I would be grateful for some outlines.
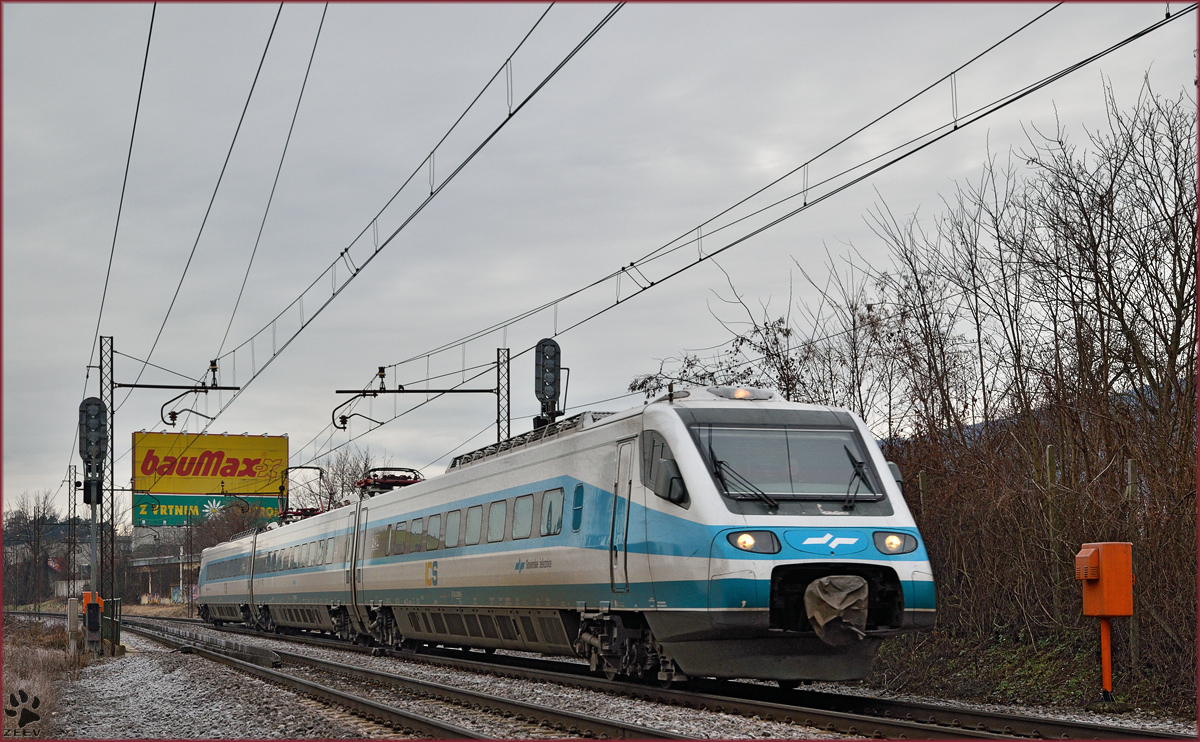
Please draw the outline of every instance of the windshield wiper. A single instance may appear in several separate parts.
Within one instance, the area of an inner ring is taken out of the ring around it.
[[[779,503],[731,467],[727,462],[717,459],[710,444],[709,451],[715,467],[714,473],[728,494],[732,494],[726,475],[740,488],[766,504],[769,509],[778,510]]]
[[[865,469],[864,462],[857,460],[851,452],[848,447],[844,445],[843,447],[853,467],[853,472],[847,487],[846,498],[843,504],[843,510],[854,510],[858,491],[857,486],[851,493],[851,487],[853,487],[856,479],[860,480],[870,493],[874,495],[875,493],[867,477]]]

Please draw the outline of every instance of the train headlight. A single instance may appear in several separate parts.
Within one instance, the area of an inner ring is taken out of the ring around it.
[[[738,549],[749,552],[774,554],[781,550],[780,544],[774,533],[770,531],[744,531],[742,532],[735,532],[728,535],[729,542]]]
[[[916,538],[908,534],[892,532],[875,532],[874,537],[874,542],[877,549],[884,554],[902,554],[911,552],[916,550],[918,545]]]

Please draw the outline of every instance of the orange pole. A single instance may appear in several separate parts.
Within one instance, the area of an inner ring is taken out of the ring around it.
[[[1105,617],[1100,619],[1101,634],[1102,674],[1102,686],[1106,700],[1111,697],[1112,689],[1111,637],[1111,626],[1109,618]]]

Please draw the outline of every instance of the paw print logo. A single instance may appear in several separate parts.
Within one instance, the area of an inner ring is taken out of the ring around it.
[[[41,720],[41,715],[36,711],[40,706],[40,699],[35,696],[31,698],[23,689],[9,695],[4,710],[5,717],[16,718],[17,727],[24,728],[29,724]]]

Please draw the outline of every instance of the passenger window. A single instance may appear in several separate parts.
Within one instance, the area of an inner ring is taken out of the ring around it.
[[[577,484],[574,490],[573,499],[572,532],[579,532],[581,527],[584,496],[584,484]]]
[[[426,550],[436,550],[439,546],[441,531],[441,515],[429,516],[428,523],[428,529],[426,539]]]
[[[474,545],[480,542],[482,519],[482,506],[475,506],[467,509],[465,543],[467,545]]]
[[[392,534],[392,554],[397,555],[405,553],[406,542],[407,538],[407,522],[402,522],[396,524]]]
[[[317,540],[316,564],[320,565],[325,563],[326,539]]]
[[[326,540],[326,564],[330,564],[333,562],[335,554],[336,539],[332,538]]]
[[[415,553],[422,551],[423,541],[423,519],[414,519],[410,528],[409,549],[409,553]]]
[[[507,501],[504,500],[491,503],[489,511],[488,542],[498,542],[504,540],[505,527],[505,523],[507,512]]]
[[[544,493],[542,500],[542,513],[540,529],[540,534],[544,536],[555,535],[561,533],[563,515],[564,492],[561,488]]]
[[[514,510],[512,528],[512,539],[525,539],[531,535],[533,519],[533,495],[527,495],[516,498],[514,505]],[[490,534],[492,529],[489,523],[489,540],[492,540]],[[493,505],[493,514],[496,512]]]
[[[451,548],[459,545],[459,535],[461,516],[461,510],[457,510],[447,514],[446,527],[446,531],[444,541],[446,548]]]
[[[392,552],[392,533],[393,525],[387,525],[384,537],[384,556],[389,556]]]

